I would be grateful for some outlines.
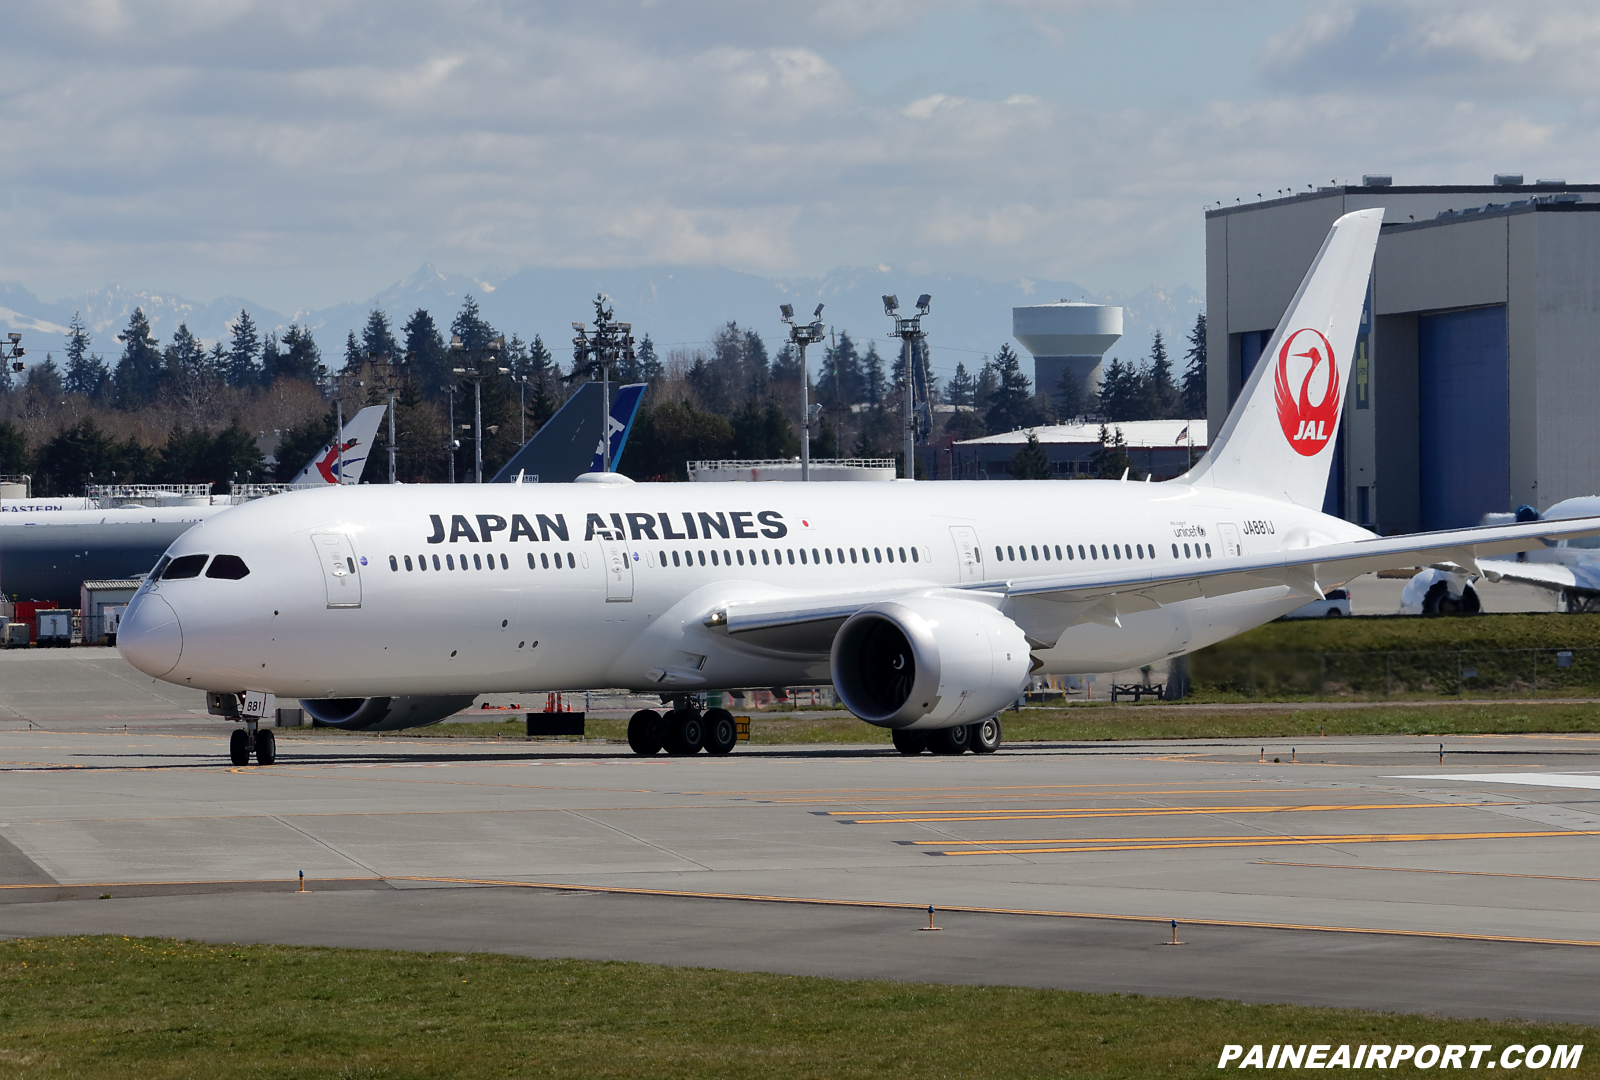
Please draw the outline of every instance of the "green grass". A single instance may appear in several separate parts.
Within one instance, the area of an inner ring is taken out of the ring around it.
[[[1019,989],[832,980],[615,963],[263,946],[217,946],[152,939],[93,937],[0,942],[0,1071],[9,1077],[227,1078],[273,1076],[384,1077],[799,1077],[844,1080],[860,1077],[1048,1077],[1211,1076],[1224,1043],[1429,1044],[1588,1044],[1576,1076],[1600,1074],[1600,1028],[1451,1019],[1315,1008]]]
[[[1197,656],[1211,653],[1292,652],[1305,651],[1341,652],[1421,650],[1564,649],[1600,647],[1600,614],[1516,613],[1459,617],[1371,616],[1337,619],[1282,620],[1271,622],[1200,651]]]

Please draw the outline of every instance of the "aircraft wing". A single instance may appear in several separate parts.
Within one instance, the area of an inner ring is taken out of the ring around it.
[[[1311,598],[1322,598],[1324,585],[1335,586],[1367,573],[1439,560],[1473,573],[1484,573],[1478,558],[1526,550],[1538,540],[1600,535],[1600,516],[1373,538],[1301,549],[1193,562],[1118,566],[1110,573],[1097,568],[1019,579],[997,579],[954,586],[915,580],[888,582],[868,590],[773,597],[722,604],[709,613],[704,622],[757,645],[801,652],[826,652],[839,625],[857,610],[872,603],[933,590],[977,594],[1017,618],[1034,642],[1048,646],[1068,627],[1086,621],[1121,626],[1120,616],[1185,601],[1284,585]]]
[[[1480,559],[1479,567],[1490,582],[1505,580],[1540,586],[1556,590],[1575,589],[1594,591],[1600,590],[1600,583],[1587,568],[1552,562],[1536,561],[1521,562],[1507,559]]]

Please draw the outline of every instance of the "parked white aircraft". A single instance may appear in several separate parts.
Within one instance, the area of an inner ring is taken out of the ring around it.
[[[1600,518],[1383,538],[1320,511],[1350,357],[1382,213],[1366,209],[1336,221],[1243,394],[1206,455],[1188,475],[1161,484],[1111,481],[725,485],[649,484],[590,474],[571,486],[518,485],[371,487],[337,494],[302,492],[239,508],[180,537],[130,605],[120,627],[119,650],[152,677],[213,692],[214,710],[246,721],[231,743],[234,761],[273,761],[271,729],[255,730],[274,695],[297,698],[318,719],[352,728],[391,729],[437,722],[483,693],[618,687],[657,692],[677,706],[666,716],[644,709],[630,722],[630,742],[639,753],[729,752],[736,738],[731,715],[694,708],[695,694],[709,689],[832,683],[855,716],[891,729],[902,752],[994,751],[1001,739],[997,712],[1016,700],[1032,671],[1065,674],[1124,669],[1196,649],[1275,618],[1359,574],[1443,557],[1470,567],[1478,556],[1526,549],[1538,539],[1600,534]]]
[[[1570,612],[1600,611],[1600,537],[1582,537],[1542,543],[1511,555],[1478,561],[1482,577],[1492,583],[1505,580],[1547,588],[1557,594],[1558,609]],[[1471,614],[1481,609],[1473,584],[1477,575],[1447,564],[1424,569],[1409,581],[1402,595],[1401,614]],[[1562,500],[1541,514],[1526,505],[1513,514],[1486,514],[1486,522],[1566,521],[1600,515],[1600,497],[1585,496]]]

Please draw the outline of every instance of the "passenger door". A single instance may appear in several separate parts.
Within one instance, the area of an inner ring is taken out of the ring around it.
[[[601,564],[606,574],[606,602],[631,602],[633,595],[634,576],[632,563],[627,541],[597,538],[601,554]]]
[[[1238,557],[1243,555],[1239,531],[1234,523],[1219,523],[1217,527],[1222,540],[1223,554],[1227,557]]]
[[[361,604],[361,580],[352,541],[348,535],[339,533],[314,533],[311,538],[324,576],[328,608],[359,608]]]
[[[958,576],[957,583],[983,580],[981,547],[975,528],[968,526],[951,526],[951,533],[956,552]]]

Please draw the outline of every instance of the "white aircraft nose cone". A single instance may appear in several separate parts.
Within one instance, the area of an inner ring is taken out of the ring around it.
[[[154,677],[160,677],[171,671],[178,663],[182,650],[182,631],[177,617],[171,606],[161,597],[153,593],[145,593],[132,603],[119,624],[117,650],[133,666]]]

